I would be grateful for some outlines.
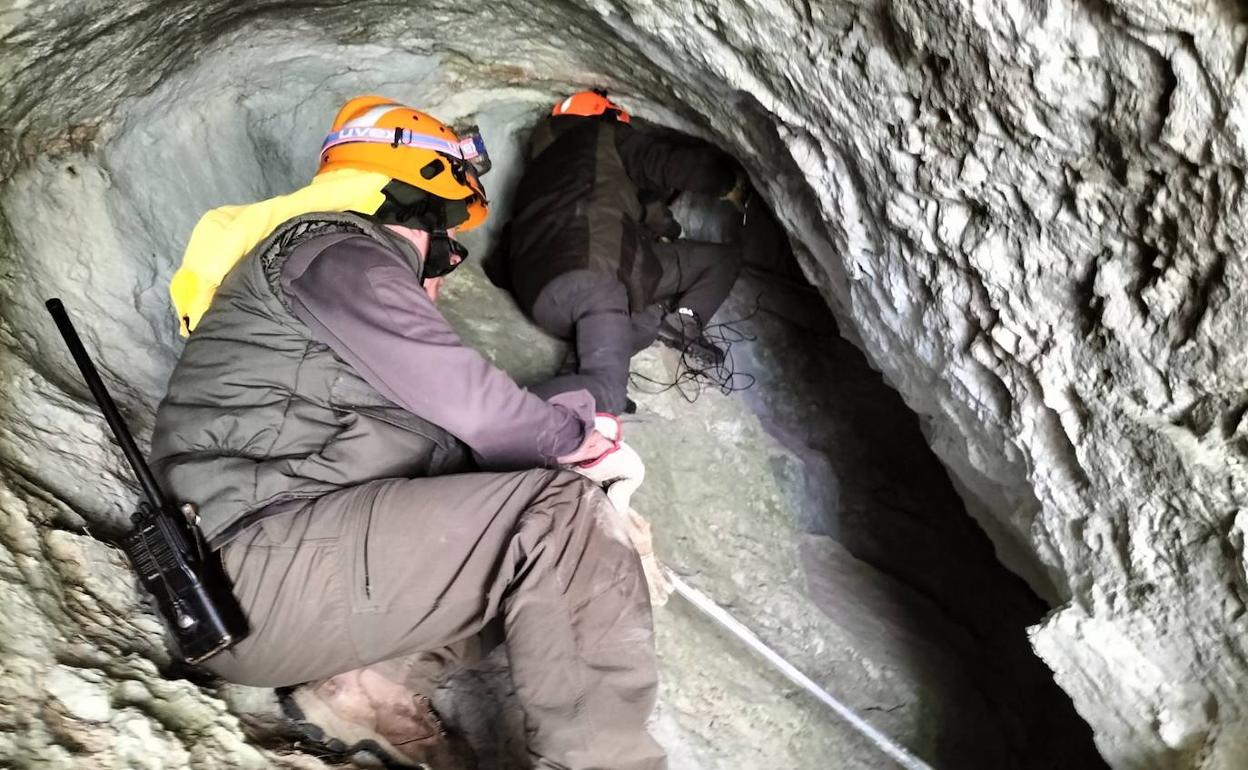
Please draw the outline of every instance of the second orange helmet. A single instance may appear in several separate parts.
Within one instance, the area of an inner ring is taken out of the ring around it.
[[[583,116],[597,116],[610,113],[616,120],[625,123],[630,123],[629,113],[606,97],[606,92],[600,89],[577,92],[573,94],[555,105],[552,111],[552,116],[572,115]]]

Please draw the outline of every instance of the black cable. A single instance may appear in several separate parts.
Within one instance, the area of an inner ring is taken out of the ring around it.
[[[652,378],[642,373],[630,370],[630,384],[640,392],[650,395],[657,395],[675,389],[689,403],[694,403],[708,388],[715,388],[725,395],[747,390],[755,385],[758,379],[750,373],[736,371],[732,351],[733,344],[756,341],[757,337],[736,327],[753,319],[760,311],[761,293],[755,298],[752,310],[741,318],[707,325],[702,331],[701,339],[721,349],[724,357],[722,362],[708,365],[691,351],[699,340],[688,340],[682,349],[675,376],[670,383]],[[658,386],[658,390],[647,390],[640,383]]]

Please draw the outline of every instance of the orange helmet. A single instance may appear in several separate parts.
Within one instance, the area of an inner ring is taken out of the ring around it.
[[[627,112],[607,98],[605,89],[594,89],[575,93],[555,105],[552,111],[551,116],[575,115],[580,116],[595,116],[606,115],[624,123],[630,123],[630,117]]]
[[[378,96],[364,96],[351,99],[338,113],[321,149],[319,173],[345,168],[378,172],[445,200],[463,202],[454,207],[464,218],[457,223],[448,221],[448,226],[467,231],[484,221],[488,213],[488,201],[479,177],[488,167],[488,157],[478,132],[463,137],[432,116]]]

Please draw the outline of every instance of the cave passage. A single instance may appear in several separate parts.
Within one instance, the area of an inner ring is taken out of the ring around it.
[[[746,402],[772,436],[801,459],[803,495],[794,505],[801,566],[812,603],[850,632],[854,644],[861,649],[893,649],[916,664],[915,671],[938,695],[929,702],[937,748],[929,757],[935,767],[1103,767],[1087,728],[1027,643],[1025,628],[1039,621],[1050,608],[996,559],[991,542],[970,516],[943,468],[926,444],[917,419],[856,348],[838,334],[835,320],[796,262],[788,238],[765,204],[750,209],[761,221],[745,229],[746,267],[731,299],[714,320],[737,328],[741,341],[733,346],[737,366],[756,382],[736,397]],[[676,205],[689,237],[722,240],[734,211],[721,203],[686,195]]]

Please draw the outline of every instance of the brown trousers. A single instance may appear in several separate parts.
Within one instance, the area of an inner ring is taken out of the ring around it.
[[[522,472],[379,481],[336,492],[257,522],[222,550],[224,562],[253,628],[249,637],[205,664],[228,681],[257,686],[287,686],[372,666],[388,678],[424,666],[407,664],[428,652],[463,646],[501,618],[513,682],[525,713],[529,749],[537,768],[556,770],[664,770],[664,754],[644,727],[656,699],[657,679],[651,612],[640,562],[626,539],[605,529],[607,499],[596,487],[569,471],[537,470]]]

